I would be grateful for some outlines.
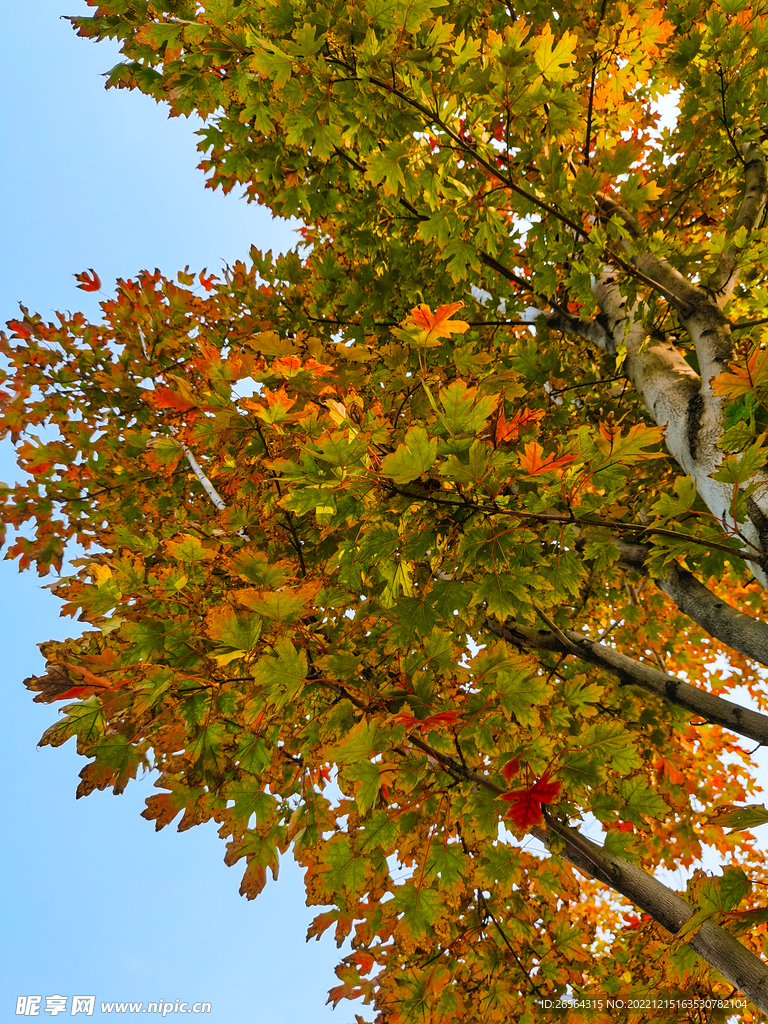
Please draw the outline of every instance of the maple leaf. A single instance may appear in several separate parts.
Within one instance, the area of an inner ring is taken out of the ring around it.
[[[92,267],[89,271],[73,274],[79,283],[77,287],[85,291],[90,292],[98,291],[101,287],[101,280]]]
[[[388,476],[397,484],[407,484],[425,473],[434,463],[437,454],[438,440],[429,437],[426,430],[419,425],[410,429],[406,435],[404,443],[399,444],[396,451],[386,456],[382,461],[381,472]]]
[[[541,805],[554,802],[558,797],[562,788],[562,781],[550,779],[549,771],[545,771],[543,775],[531,785],[501,795],[501,799],[511,804],[504,817],[511,820],[520,831],[527,832],[533,827],[543,824],[544,820]]]
[[[11,320],[7,322],[8,328],[12,331],[14,336],[23,339],[29,339],[31,336],[31,331],[23,324],[17,320]]]
[[[462,719],[459,711],[446,711],[434,714],[423,719],[418,719],[409,713],[401,712],[392,717],[392,722],[404,725],[409,729],[416,729],[422,731],[444,729],[454,726]]]
[[[262,393],[267,402],[266,406],[259,402],[247,399],[244,404],[250,409],[255,412],[257,416],[267,424],[276,424],[284,422],[288,417],[290,411],[296,403],[297,399],[288,395],[284,387],[275,391],[265,388]]]
[[[211,291],[214,284],[219,278],[215,275],[206,276],[204,270],[198,274],[198,279],[203,288],[208,292]]]
[[[576,455],[566,455],[562,456],[552,455],[543,458],[544,450],[538,442],[534,441],[525,445],[524,453],[519,459],[521,466],[528,476],[534,476],[549,472],[560,471],[575,461]]]
[[[412,310],[406,324],[412,324],[418,331],[418,341],[429,346],[438,344],[440,338],[449,338],[454,334],[463,334],[469,329],[469,325],[464,321],[451,319],[452,314],[464,307],[464,302],[456,302],[446,305],[440,305],[434,314],[428,305],[422,304]]]
[[[514,442],[519,439],[520,431],[527,426],[530,426],[540,421],[544,415],[544,410],[538,409],[533,410],[526,408],[518,410],[510,421],[506,421],[502,404],[500,409],[495,428],[495,445],[505,442]]]
[[[716,812],[705,819],[708,824],[714,824],[731,828],[731,833],[756,827],[768,823],[768,811],[763,804],[750,805],[740,807],[731,803],[722,805]]]
[[[568,67],[574,56],[574,50],[578,42],[577,38],[569,33],[563,34],[561,38],[555,42],[551,29],[546,25],[544,31],[540,36],[533,54],[535,62],[544,77],[552,81],[565,82],[575,77],[576,72]]]
[[[146,399],[155,409],[163,409],[165,408],[185,411],[196,408],[198,403],[193,399],[180,394],[167,387],[159,387],[147,393]]]
[[[302,362],[296,355],[292,355],[274,359],[272,366],[272,371],[286,378],[290,378],[296,375],[302,369]]]
[[[732,364],[730,373],[721,373],[712,379],[712,388],[715,394],[732,398],[753,393],[759,385],[763,384],[768,378],[768,348],[761,348],[756,346],[746,360],[744,365]]]
[[[599,424],[600,438],[596,439],[596,446],[601,453],[613,460],[629,463],[637,460],[664,457],[664,453],[648,452],[644,450],[647,446],[661,443],[664,438],[664,429],[657,426],[651,427],[639,422],[630,426],[625,436],[622,436],[620,424],[616,422],[611,414]]]

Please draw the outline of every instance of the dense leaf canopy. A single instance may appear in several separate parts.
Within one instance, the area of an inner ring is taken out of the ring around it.
[[[737,683],[766,708],[768,516],[765,438],[768,365],[762,340],[768,302],[762,109],[768,96],[768,18],[745,0],[562,4],[266,0],[109,0],[73,23],[83,37],[119,39],[126,59],[109,73],[109,85],[143,90],[178,114],[201,113],[203,164],[210,182],[303,222],[298,249],[278,257],[259,251],[219,275],[142,273],[103,299],[101,323],[62,314],[51,324],[24,308],[1,337],[6,368],[0,427],[13,440],[28,483],[4,490],[4,522],[16,528],[7,553],[43,573],[60,568],[68,541],[86,551],[53,587],[66,613],[89,625],[80,639],[43,645],[49,670],[27,683],[41,702],[66,701],[42,742],[58,745],[74,736],[87,761],[77,793],[123,788],[144,768],[160,773],[144,816],[183,829],[213,819],[227,843],[226,863],[243,862],[242,894],[254,897],[289,849],[306,871],[307,902],[322,909],[309,933],[352,940],[331,999],[363,997],[380,1023],[539,1020],[542,999],[575,998],[571,1020],[617,1019],[607,1000],[637,1001],[626,1020],[768,1020],[766,857],[748,830],[768,819],[756,798],[750,751],[768,741],[768,716],[722,698]],[[681,867],[690,881],[682,897],[653,877]],[[659,102],[678,103],[677,126],[659,130]],[[77,275],[85,291],[102,287],[92,269]],[[684,1004],[692,999],[723,1001],[714,1011]]]

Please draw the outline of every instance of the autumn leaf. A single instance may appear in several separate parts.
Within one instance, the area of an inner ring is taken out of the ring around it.
[[[421,731],[445,729],[455,726],[461,719],[460,713],[456,711],[444,711],[419,719],[408,713],[402,712],[392,717],[393,723],[404,725],[406,728]]]
[[[147,393],[146,399],[155,409],[173,409],[181,411],[186,411],[196,408],[198,404],[194,398],[185,396],[176,392],[169,388],[165,387],[157,387],[152,391]]]
[[[464,321],[451,319],[452,314],[456,312],[464,306],[464,302],[456,302],[446,305],[441,305],[433,314],[427,304],[421,304],[412,310],[410,316],[405,322],[406,326],[412,325],[416,330],[416,338],[420,344],[430,347],[439,344],[440,338],[448,338],[455,334],[463,334],[469,329],[469,325]]]
[[[7,322],[7,326],[13,333],[14,337],[25,339],[29,339],[31,336],[31,331],[23,324],[17,320],[11,320]]]
[[[255,412],[258,417],[267,424],[278,424],[286,421],[290,411],[296,403],[297,399],[288,395],[284,387],[275,391],[265,388],[261,393],[266,400],[266,407],[263,403],[253,400],[247,400],[243,403],[251,410]]]
[[[543,458],[544,450],[538,442],[534,441],[525,445],[524,454],[519,457],[520,467],[525,471],[528,476],[534,476],[550,472],[562,470],[577,459],[575,455],[558,456],[553,454]]]
[[[724,804],[716,812],[705,819],[706,823],[731,828],[731,833],[757,827],[768,822],[768,809],[762,804],[739,807],[733,804]]]
[[[733,363],[730,373],[724,372],[712,378],[712,388],[715,394],[733,398],[752,393],[768,378],[768,349],[755,346],[743,365]]]
[[[90,292],[98,291],[101,287],[101,280],[92,267],[89,271],[73,274],[79,283],[77,287],[85,291]]]
[[[77,698],[112,685],[112,684],[95,676],[91,679],[85,677],[85,670],[81,670],[82,679],[73,678],[67,664],[48,664],[45,675],[38,677],[32,677],[24,681],[27,688],[38,694],[33,701],[41,703],[49,703],[60,700]]]
[[[600,437],[596,439],[596,446],[603,455],[617,461],[628,463],[641,459],[664,458],[666,453],[644,451],[648,446],[661,443],[664,438],[664,429],[657,426],[651,427],[641,423],[632,424],[623,437],[620,425],[611,416],[599,424]]]
[[[415,426],[408,431],[404,442],[399,445],[394,453],[388,455],[382,460],[381,473],[389,477],[397,484],[406,484],[424,474],[434,463],[437,453],[437,441],[429,437],[426,430],[420,426]]]
[[[540,805],[552,803],[557,799],[562,788],[562,781],[550,779],[549,771],[545,771],[542,776],[529,786],[514,790],[501,795],[501,799],[510,805],[505,815],[520,831],[527,832],[533,827],[543,824],[544,819]]]
[[[519,773],[521,764],[521,757],[518,755],[506,763],[502,769],[502,774],[508,784]]]
[[[544,31],[540,36],[533,54],[535,62],[544,77],[556,82],[565,82],[575,77],[576,72],[567,67],[572,62],[577,41],[576,37],[566,32],[556,42],[550,28],[546,25]]]
[[[506,421],[502,403],[495,427],[495,445],[506,442],[515,442],[519,439],[520,431],[526,427],[531,426],[539,422],[544,417],[544,410],[523,408],[517,411],[510,421]]]

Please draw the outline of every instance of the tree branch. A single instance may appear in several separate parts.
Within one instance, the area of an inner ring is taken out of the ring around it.
[[[534,834],[586,875],[594,878],[623,895],[674,935],[696,914],[696,909],[684,899],[649,873],[627,860],[612,854],[544,811],[546,830],[537,830]],[[706,920],[687,940],[688,945],[764,1012],[768,1011],[768,967],[762,959],[750,951],[729,933],[711,920]],[[565,851],[559,851],[556,836],[565,843]]]
[[[615,348],[612,336],[605,326],[597,320],[591,319],[578,319],[568,315],[564,317],[556,312],[552,313],[542,312],[547,321],[549,328],[579,337],[593,344],[600,349],[611,354],[615,354]]]
[[[675,562],[667,567],[666,576],[653,579],[659,589],[669,597],[681,611],[699,625],[711,636],[759,663],[768,666],[768,625],[734,608],[719,598],[693,575]],[[650,545],[629,543],[615,539],[611,542],[620,552],[619,565],[637,571],[645,576],[649,575],[645,562],[651,549]]]
[[[218,511],[222,511],[226,508],[226,504],[198,463],[194,455],[186,444],[180,441],[177,441],[195,475],[211,501]],[[174,435],[177,431],[173,429]]]
[[[768,196],[768,178],[766,174],[766,158],[759,143],[751,143],[743,147],[741,151],[744,165],[744,191],[740,208],[735,219],[732,233],[744,228],[749,236],[759,226],[765,207]],[[722,254],[717,268],[707,283],[708,290],[713,293],[719,307],[724,306],[731,294],[738,280],[737,261],[741,248],[731,244]]]
[[[768,745],[768,716],[742,707],[622,654],[612,648],[596,642],[575,631],[563,630],[560,637],[554,632],[538,630],[515,623],[510,625],[500,623],[489,616],[485,623],[486,629],[522,650],[546,650],[558,653],[577,654],[581,659],[597,666],[617,677],[623,684],[636,686],[681,708],[713,724],[723,727],[763,745]]]
[[[639,253],[631,256],[632,263],[667,295],[673,297],[673,304],[680,313],[689,312],[702,301],[702,296],[698,288],[664,258],[648,253]],[[598,193],[596,200],[601,213],[610,217],[616,215],[624,222],[630,234],[635,241],[642,241],[644,234],[638,222],[631,213],[605,193]]]
[[[569,826],[553,818],[542,805],[545,827],[533,828],[532,834],[550,847],[555,856],[560,856],[584,874],[595,879],[624,896],[674,935],[696,914],[696,909],[673,890],[659,881],[651,874],[626,859],[610,853]],[[757,1006],[768,1013],[768,965],[712,920],[707,920],[687,939],[687,944]],[[505,790],[486,776],[466,768],[455,759],[434,750],[417,737],[409,736],[409,741],[456,777],[463,778],[500,796]]]
[[[700,538],[661,527],[623,523],[608,519],[602,520],[555,513],[531,513],[519,509],[505,508],[494,505],[485,505],[465,499],[460,501],[438,496],[430,493],[407,491],[386,481],[381,481],[391,492],[399,494],[412,500],[420,500],[447,506],[453,506],[478,512],[484,515],[504,515],[539,523],[554,523],[566,525],[606,527],[617,532],[624,532],[668,537],[672,539],[685,541],[691,544],[711,550],[718,550],[749,563],[754,562],[761,564],[768,561],[768,556],[762,555],[758,547],[750,551],[732,548],[711,539]]]

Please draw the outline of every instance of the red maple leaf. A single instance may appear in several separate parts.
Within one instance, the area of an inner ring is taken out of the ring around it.
[[[24,339],[29,339],[31,336],[31,331],[17,320],[11,320],[7,322],[8,328],[13,332],[14,336]]]
[[[419,720],[409,713],[405,712],[401,712],[394,716],[392,720],[396,723],[405,725],[408,729],[418,729],[422,731],[428,729],[432,730],[452,726],[456,724],[460,719],[460,715],[458,711],[445,711]]]
[[[91,268],[87,271],[73,274],[79,283],[76,287],[88,292],[92,292],[100,290],[101,286],[101,282],[97,273]]]
[[[559,780],[550,780],[548,768],[542,776],[531,785],[520,789],[514,790],[502,795],[501,799],[507,801],[510,805],[505,817],[511,819],[516,827],[522,831],[529,831],[531,827],[543,823],[542,805],[554,802],[557,798],[563,785]]]

